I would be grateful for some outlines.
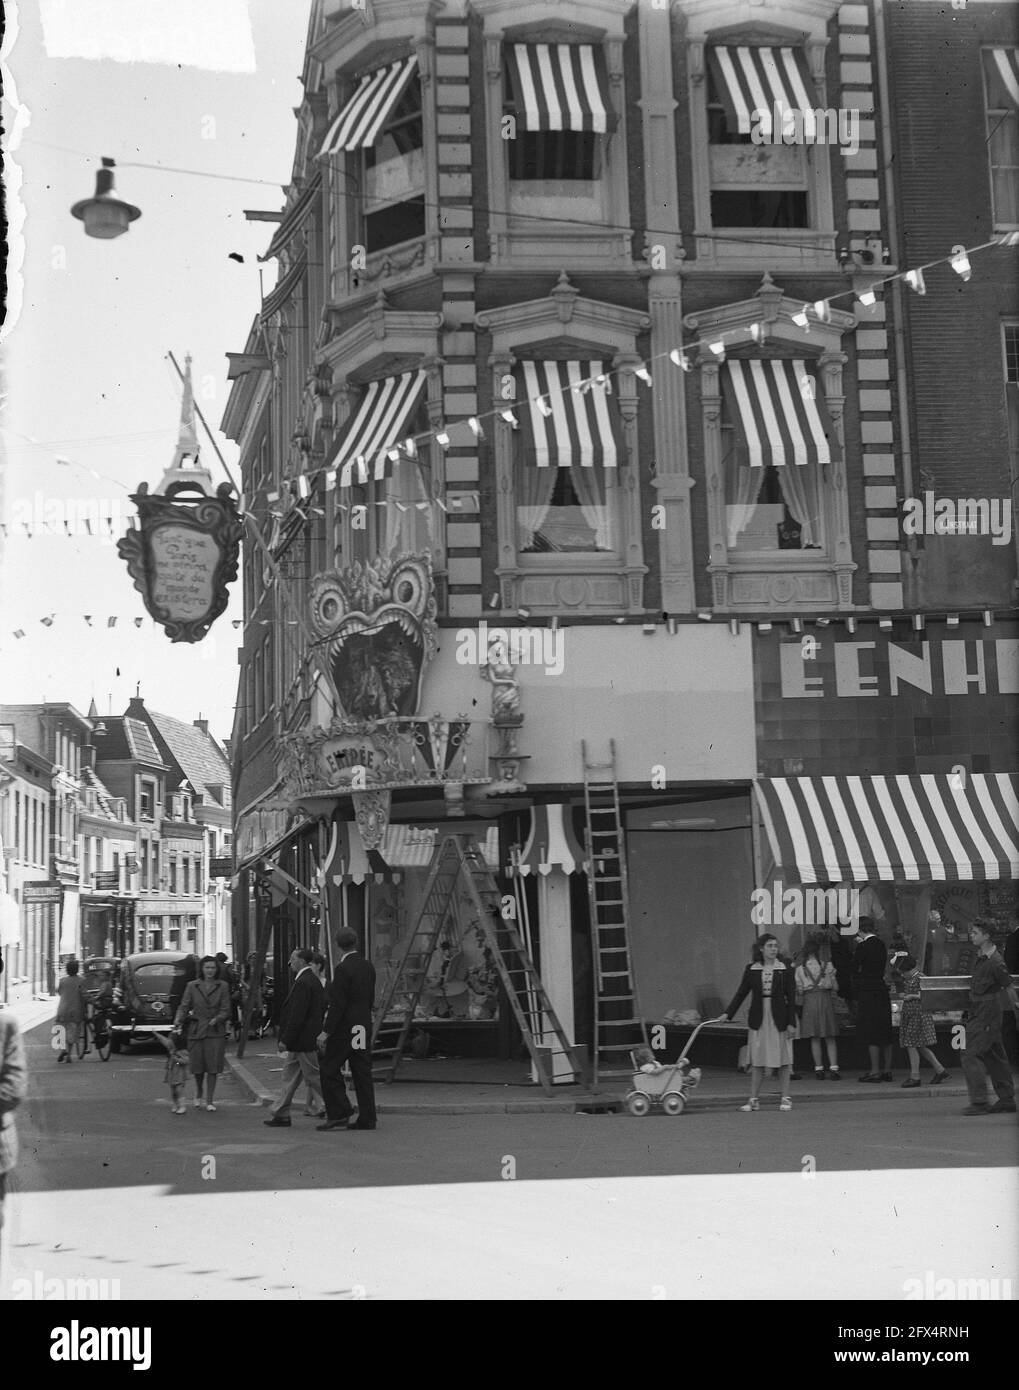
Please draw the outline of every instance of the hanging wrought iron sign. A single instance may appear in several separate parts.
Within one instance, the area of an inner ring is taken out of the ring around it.
[[[193,643],[202,640],[217,617],[228,607],[228,584],[237,577],[239,549],[243,526],[229,483],[220,484],[213,498],[195,481],[179,481],[169,484],[164,495],[150,494],[144,481],[131,499],[138,508],[140,530],[132,530],[116,544],[151,617],[164,628],[171,641]]]

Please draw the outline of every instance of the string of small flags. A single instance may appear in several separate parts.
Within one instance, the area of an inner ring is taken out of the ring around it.
[[[134,518],[128,518],[127,528],[118,529],[113,517],[94,517],[78,515],[73,520],[32,522],[12,519],[8,522],[0,522],[0,534],[9,539],[32,539],[45,536],[67,539],[78,539],[90,537],[106,541],[135,529]]]
[[[156,625],[152,619],[144,616],[64,614],[54,612],[37,619],[38,625],[45,629],[53,629],[59,619],[65,622],[72,622],[80,618],[89,629],[115,629],[120,623],[124,627],[132,626],[136,629],[141,629],[147,623],[154,629]],[[22,627],[12,630],[12,636],[19,640],[27,639],[31,633],[36,632],[36,624],[32,623],[27,627]],[[243,619],[232,619],[231,624],[235,631],[242,626]]]
[[[551,399],[565,397],[569,391],[583,395],[597,388],[612,394],[612,379],[628,369],[650,389],[654,380],[652,368],[667,359],[685,372],[693,371],[692,353],[707,350],[719,360],[724,359],[727,339],[750,337],[755,343],[762,343],[768,330],[764,320],[735,329],[725,330],[709,338],[698,337],[645,359],[640,365],[615,368],[561,388],[554,388],[530,402],[545,416],[552,415]],[[1019,247],[1019,232],[1009,232],[973,247],[953,246],[949,254],[918,267],[875,278],[866,291],[845,290],[817,301],[804,303],[791,320],[809,333],[811,323],[830,322],[831,305],[841,299],[856,299],[865,309],[876,304],[878,288],[901,279],[920,296],[928,293],[924,273],[946,264],[966,283],[973,273],[970,258],[993,247]],[[373,455],[377,458],[384,454],[392,464],[404,458],[416,460],[420,445],[434,442],[444,451],[453,445],[451,431],[464,426],[469,432],[464,445],[485,437],[484,423],[500,419],[514,429],[519,427],[516,398],[510,398],[491,410],[409,437]],[[338,485],[337,468],[324,465],[284,484],[281,492],[269,495],[269,501],[286,500],[287,492],[303,500],[310,499],[314,483],[323,476],[325,492],[334,490]],[[428,503],[396,504],[402,507],[417,505],[423,509],[435,502],[445,510],[449,509],[437,498]],[[363,472],[368,460],[363,454],[354,459],[358,470]]]

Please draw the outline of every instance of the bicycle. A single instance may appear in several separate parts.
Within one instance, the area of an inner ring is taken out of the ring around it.
[[[76,1047],[77,1056],[81,1060],[88,1050],[90,1036],[100,1059],[104,1062],[108,1060],[111,1052],[112,1035],[109,1014],[106,1010],[100,1010],[85,1019],[80,1027]]]

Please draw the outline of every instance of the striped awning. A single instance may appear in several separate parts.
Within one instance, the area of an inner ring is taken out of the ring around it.
[[[421,369],[369,382],[362,400],[325,466],[338,471],[337,481],[340,487],[386,478],[389,470],[387,451],[397,446],[408,434],[408,426],[419,406],[425,390],[426,372]]]
[[[380,849],[374,852],[366,850],[356,822],[334,821],[325,863],[319,875],[320,881],[336,886],[351,882],[359,884],[372,877],[377,882],[399,882],[405,870],[429,869],[444,833],[443,828],[425,827],[402,824],[388,824]],[[482,855],[489,868],[497,870],[499,863],[499,831],[497,825],[489,825],[481,845]]]
[[[1019,779],[1007,774],[954,774],[883,776],[836,776],[763,779],[755,785],[758,804],[776,865],[799,883],[938,882],[1019,879]]]
[[[320,158],[373,145],[417,70],[417,57],[413,56],[366,74],[354,95],[333,121],[319,152]]]
[[[714,46],[708,48],[707,59],[717,94],[725,110],[727,121],[733,133],[750,134],[756,114],[758,128],[769,134],[776,105],[780,111],[794,111],[802,114],[804,139],[812,141],[826,134],[825,128],[817,132],[813,113],[816,105],[814,84],[808,69],[804,52],[801,48],[757,46]]]
[[[531,811],[531,823],[525,844],[512,852],[507,872],[510,877],[517,875],[525,877],[532,873],[548,875],[554,867],[569,873],[584,871],[586,863],[584,853],[574,832],[571,807],[567,804],[552,803],[545,805],[535,805]]]
[[[789,359],[729,359],[723,374],[723,391],[730,407],[730,417],[740,419],[750,466],[827,463],[831,460],[826,428],[827,414],[817,380],[808,370],[804,361]]]
[[[1019,48],[998,47],[982,50],[987,90],[987,105],[991,110],[1009,107],[1019,108]]]
[[[526,131],[577,131],[606,132],[610,113],[607,77],[602,48],[585,44],[511,44],[507,56],[509,86],[521,128]]]
[[[607,378],[600,384],[593,379],[606,373],[601,361],[551,361],[520,362],[518,383],[527,399],[528,411],[524,414],[526,455],[540,467],[550,466],[569,467],[573,465],[616,467],[618,456],[612,409],[609,400],[611,388]]]
[[[316,172],[307,186],[285,212],[265,254],[257,258],[263,262],[275,257],[303,225],[313,208],[321,187],[321,172]]]
[[[436,851],[441,843],[444,832],[442,827],[422,827],[404,824],[390,824],[387,828],[381,851],[383,857],[391,869],[429,869]],[[490,868],[499,868],[499,834],[498,825],[487,826],[485,836],[480,842],[483,859]],[[458,833],[452,829],[445,833]]]

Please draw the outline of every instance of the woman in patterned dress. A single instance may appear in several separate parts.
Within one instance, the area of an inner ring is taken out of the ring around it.
[[[907,1051],[910,1064],[910,1078],[902,1083],[903,1088],[920,1087],[920,1059],[921,1053],[935,1070],[930,1084],[940,1084],[948,1075],[947,1069],[942,1066],[931,1049],[936,1043],[936,1033],[932,1016],[922,1008],[920,986],[921,973],[914,957],[907,953],[899,958],[898,965],[902,981],[903,996],[899,1030],[899,1045]]]

